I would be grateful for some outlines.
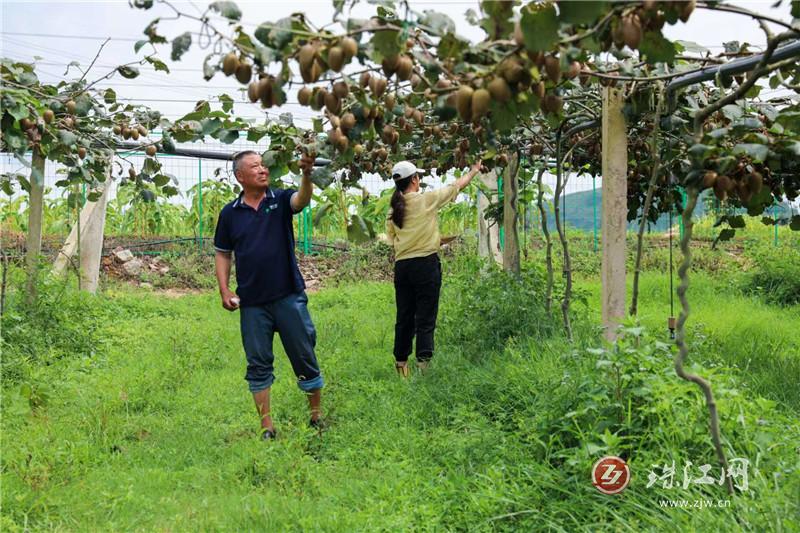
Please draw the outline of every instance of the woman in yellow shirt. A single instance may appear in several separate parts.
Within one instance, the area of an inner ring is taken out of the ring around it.
[[[395,329],[394,354],[398,374],[403,378],[409,375],[408,360],[411,353],[413,339],[416,334],[416,359],[419,370],[426,370],[434,350],[434,338],[441,282],[441,267],[438,253],[440,242],[437,213],[439,209],[456,198],[458,192],[465,188],[481,170],[481,162],[474,164],[468,173],[459,178],[455,183],[434,191],[420,193],[420,169],[410,162],[402,161],[393,166],[392,175],[396,188],[392,196],[387,222],[387,236],[395,251],[394,280],[397,312]]]

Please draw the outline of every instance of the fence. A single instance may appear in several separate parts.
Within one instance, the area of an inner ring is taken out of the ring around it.
[[[134,195],[132,189],[112,185],[106,223],[106,234],[119,240],[126,238],[143,249],[150,243],[190,242],[202,250],[213,236],[217,216],[222,207],[236,196],[236,180],[232,175],[229,161],[207,158],[160,154],[164,174],[172,176],[179,194],[173,197],[150,201]],[[295,219],[298,247],[305,253],[312,252],[312,244],[325,247],[325,242],[347,240],[351,216],[358,215],[374,233],[382,232],[392,183],[370,174],[361,180],[362,189],[340,189],[336,184],[324,191],[315,190],[311,206]],[[591,235],[592,247],[597,252],[600,235],[599,220],[602,201],[602,177],[571,176],[567,182],[561,207],[564,225],[572,231],[580,230]],[[47,162],[45,170],[46,199],[44,233],[56,237],[65,237],[76,219],[81,202],[70,201],[70,196],[85,197],[85,190],[61,190],[54,186],[64,172],[53,163]],[[476,195],[461,194],[458,201],[442,211],[439,218],[443,234],[450,235],[477,230]],[[26,195],[19,190],[11,196],[1,195],[0,204],[4,230],[24,231],[27,221],[25,217]],[[534,206],[535,192],[527,185],[521,189],[521,241],[523,245],[541,232],[538,209]],[[268,148],[268,141],[253,143],[241,138],[232,144],[215,142],[191,143],[182,146],[213,152],[232,153],[247,149],[263,152]],[[138,151],[117,152],[114,161],[114,176],[126,176],[128,165],[140,169],[145,155]],[[8,154],[0,154],[0,172],[28,172],[24,165]],[[776,219],[789,219],[797,207],[786,203],[771,207],[769,215]],[[698,214],[711,210],[717,217],[727,209],[712,200],[699,207]],[[423,183],[432,188],[437,188],[456,179],[451,175],[444,178],[426,177]],[[649,227],[649,231],[666,232],[671,225],[667,214]],[[545,174],[544,183],[550,191],[555,188],[555,177]],[[292,185],[294,177],[286,176],[280,180],[284,186]],[[774,225],[774,245],[779,245],[779,226]],[[551,209],[548,215],[550,228],[554,226]],[[631,223],[630,230],[638,230],[638,223]]]

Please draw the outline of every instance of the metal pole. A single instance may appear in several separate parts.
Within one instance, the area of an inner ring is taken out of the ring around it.
[[[203,207],[202,184],[202,159],[198,159],[198,211],[199,227],[198,232],[199,236],[198,245],[199,250],[202,251],[203,245]]]
[[[504,199],[503,190],[503,179],[501,175],[497,177],[498,191],[498,201],[502,203]],[[502,224],[500,224],[499,231],[500,249],[503,250],[504,248],[504,228]]]
[[[594,175],[592,178],[592,187],[593,209],[593,224],[594,246],[594,252],[598,252],[598,238],[597,215],[597,211],[596,188],[596,178]]]

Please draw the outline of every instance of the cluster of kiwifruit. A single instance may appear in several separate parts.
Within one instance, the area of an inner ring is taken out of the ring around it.
[[[248,97],[250,101],[254,103],[260,101],[262,107],[267,108],[284,105],[285,101],[285,96],[282,87],[281,80],[270,74],[262,73],[257,81],[251,82],[248,87]]]
[[[660,31],[667,21],[678,19],[686,23],[696,7],[696,0],[663,1],[645,0],[641,5],[632,10],[626,12],[622,17],[615,19],[611,23],[600,36],[600,44],[603,51],[608,51],[612,44],[620,50],[626,45],[633,50],[637,50],[645,31]]]
[[[358,42],[351,37],[344,37],[333,42],[324,44],[320,40],[307,43],[300,48],[297,54],[297,59],[301,75],[306,84],[315,82],[329,69],[339,73],[358,53]]]
[[[253,71],[253,67],[245,58],[241,58],[234,52],[229,52],[223,57],[222,64],[222,71],[226,76],[230,76],[234,75],[239,82],[243,84],[248,84],[252,77]]]
[[[721,201],[729,199],[738,199],[742,205],[747,205],[753,197],[760,192],[764,184],[764,175],[752,166],[741,161],[727,174],[719,174],[713,170],[707,170],[703,175],[701,181],[702,189],[712,188],[716,197]]]

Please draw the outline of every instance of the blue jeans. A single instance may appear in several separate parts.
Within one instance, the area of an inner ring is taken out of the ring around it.
[[[324,384],[315,355],[316,332],[307,307],[308,298],[303,290],[267,304],[240,308],[240,321],[242,340],[247,360],[247,370],[245,378],[248,382],[250,391],[255,393],[270,387],[274,381],[273,365],[274,361],[273,344],[274,333],[277,331],[293,368],[300,389],[307,392],[322,388]]]

